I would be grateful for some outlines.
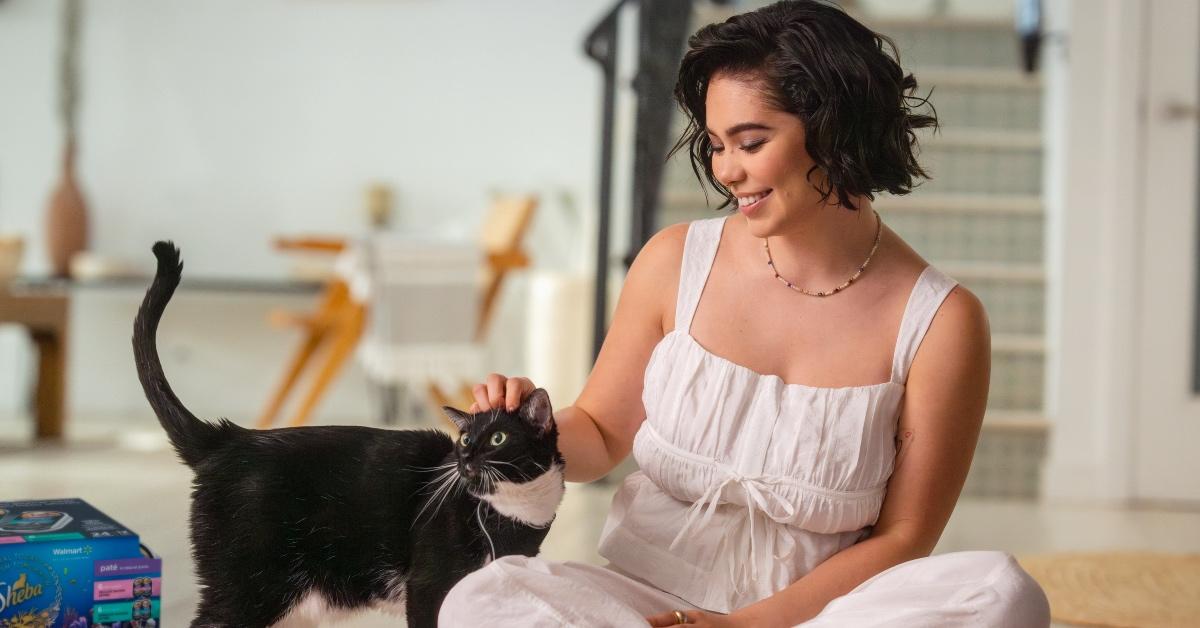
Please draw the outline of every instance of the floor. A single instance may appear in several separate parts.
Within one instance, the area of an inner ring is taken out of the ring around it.
[[[30,447],[26,427],[20,422],[0,420],[0,499],[82,497],[141,535],[143,542],[164,557],[164,619],[167,626],[187,626],[197,599],[186,532],[190,471],[176,461],[156,425],[135,425],[95,421],[78,423],[65,445]],[[1132,549],[1200,553],[1200,511],[1129,510],[1081,506],[986,500],[961,501],[941,540],[936,552],[970,549],[1000,549],[1017,555],[1067,550]],[[543,547],[543,557],[603,563],[594,550],[614,486],[570,484],[556,521]],[[364,615],[337,626],[383,627],[397,625],[398,619],[384,615]]]

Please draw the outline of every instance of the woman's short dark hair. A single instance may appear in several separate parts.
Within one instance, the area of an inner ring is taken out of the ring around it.
[[[806,149],[816,164],[805,175],[809,176],[819,169],[824,176],[814,183],[825,202],[835,195],[838,203],[853,210],[852,196],[874,197],[880,191],[901,195],[912,191],[914,177],[930,178],[916,159],[917,143],[915,129],[938,126],[936,112],[927,100],[913,95],[918,85],[913,75],[903,73],[894,41],[862,25],[836,6],[816,0],[787,0],[701,28],[688,41],[689,48],[682,60],[674,95],[690,122],[671,151],[672,155],[686,146],[697,178],[708,181],[725,199],[722,209],[734,203],[733,194],[716,179],[711,165],[712,145],[706,131],[706,95],[710,79],[718,72],[763,82],[768,103],[779,110],[797,115],[806,129]],[[928,104],[931,115],[916,114],[912,109]]]

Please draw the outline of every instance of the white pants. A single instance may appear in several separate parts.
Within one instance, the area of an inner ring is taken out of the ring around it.
[[[971,626],[1006,628],[1036,628],[1050,626],[1049,606],[1041,587],[1006,553],[988,551],[954,552],[915,560],[888,569],[828,604],[819,615],[801,625],[806,628],[915,627]],[[645,616],[676,610],[689,610],[697,607],[613,568],[508,555],[467,576],[450,591],[442,606],[438,622],[441,627],[482,626],[535,628],[569,626],[592,627],[646,626]]]

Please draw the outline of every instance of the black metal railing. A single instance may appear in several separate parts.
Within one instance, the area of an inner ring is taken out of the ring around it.
[[[604,81],[600,157],[599,208],[593,313],[593,359],[598,355],[607,327],[607,283],[611,235],[615,99],[617,91],[617,47],[619,39],[619,14],[626,5],[638,5],[638,45],[637,72],[632,84],[636,97],[635,130],[632,182],[631,227],[627,252],[622,258],[626,268],[654,232],[666,157],[671,143],[670,126],[675,78],[691,19],[693,0],[619,0],[585,39],[585,52],[601,66]]]

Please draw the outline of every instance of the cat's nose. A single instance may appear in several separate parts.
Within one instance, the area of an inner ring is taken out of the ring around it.
[[[478,474],[478,470],[476,466],[472,463],[467,463],[463,464],[462,470],[462,474],[470,478],[475,478]]]

